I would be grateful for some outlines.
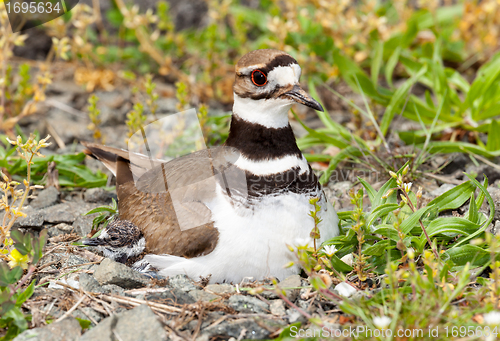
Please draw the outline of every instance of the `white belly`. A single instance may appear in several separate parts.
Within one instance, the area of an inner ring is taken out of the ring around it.
[[[219,232],[219,240],[214,250],[209,255],[189,259],[173,256],[160,256],[148,255],[147,259],[153,265],[161,269],[160,274],[167,276],[179,274],[185,274],[194,279],[211,275],[210,282],[239,282],[246,277],[252,277],[257,280],[267,277],[275,277],[281,280],[288,276],[298,273],[299,267],[283,268],[288,263],[295,260],[294,254],[288,250],[287,245],[294,245],[297,239],[307,239],[314,226],[314,220],[309,214],[313,207],[309,202],[309,198],[304,195],[289,193],[272,197],[265,197],[262,201],[249,207],[244,207],[231,204],[230,199],[223,195],[219,186],[216,198],[206,205],[211,209],[214,223]],[[322,242],[338,235],[338,218],[331,204],[323,196],[319,203],[322,208],[319,215],[322,221],[319,225],[321,237],[318,245]]]

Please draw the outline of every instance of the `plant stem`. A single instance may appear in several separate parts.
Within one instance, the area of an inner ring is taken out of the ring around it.
[[[26,179],[27,185],[23,194],[23,196],[18,206],[18,211],[21,210],[26,200],[30,190],[31,168],[32,160],[34,156],[34,153],[30,152],[26,152],[30,154],[29,159],[30,160],[28,160],[25,155],[25,159],[27,162],[27,177]],[[5,225],[2,225],[2,234],[0,241],[0,244],[3,244],[8,233],[17,219],[18,217],[17,215],[13,215],[8,225],[4,228],[3,227]],[[7,216],[7,212],[4,217]]]
[[[419,223],[422,229],[422,230],[426,237],[427,241],[433,252],[436,258],[436,260],[440,260],[439,255],[436,249],[434,248],[429,236],[425,228],[421,219],[419,219]],[[407,203],[413,212],[416,212],[416,209],[413,204],[408,194],[404,188],[400,187],[398,187],[404,194],[407,199]]]

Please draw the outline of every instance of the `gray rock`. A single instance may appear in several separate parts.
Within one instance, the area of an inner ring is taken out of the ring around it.
[[[60,223],[62,224],[52,225],[48,225],[46,226],[48,230],[48,237],[52,237],[64,234],[69,234],[73,232],[74,232],[74,227],[65,223]]]
[[[278,316],[282,316],[286,314],[285,303],[282,299],[279,299],[271,301],[270,308],[271,314]]]
[[[110,341],[114,340],[131,341],[141,340],[146,341],[167,340],[167,336],[156,316],[150,308],[144,304],[135,308],[109,317],[100,322],[97,326],[86,332],[79,340],[82,341]]]
[[[82,267],[78,267],[78,265],[79,265],[91,262],[89,260],[83,257],[72,254],[70,254],[64,261],[62,265],[62,267],[74,267],[70,270],[74,270],[78,268],[87,270],[90,268],[90,264]]]
[[[94,203],[101,202],[111,203],[114,197],[116,201],[117,200],[117,196],[113,193],[105,190],[102,188],[92,188],[87,190],[84,194],[84,199],[86,202],[90,202]]]
[[[477,175],[476,179],[481,182],[484,180],[484,174],[488,178],[488,182],[491,184],[495,182],[496,180],[500,179],[500,172],[499,170],[495,168],[485,164],[481,164],[477,166],[473,164],[469,164],[465,169],[466,173],[472,174],[473,175]]]
[[[107,258],[105,258],[97,268],[94,273],[94,278],[102,285],[110,284],[114,284],[119,286],[123,288],[135,288],[145,286],[149,282],[148,278],[135,271],[123,264],[119,263]]]
[[[55,187],[51,186],[47,188],[40,191],[37,196],[30,204],[33,208],[38,209],[45,208],[54,205],[58,202],[59,198],[59,192]]]
[[[220,335],[227,336],[238,339],[244,329],[247,331],[243,334],[243,339],[265,339],[269,337],[270,331],[262,327],[256,322],[247,318],[246,320],[229,321],[225,321],[215,326],[207,328],[203,330],[202,335],[208,337],[210,340],[213,336]]]
[[[91,232],[92,228],[92,222],[94,218],[92,215],[90,216],[78,216],[75,220],[73,224],[74,229],[77,234],[82,237],[85,237]]]
[[[102,287],[94,277],[89,274],[85,273],[81,273],[80,275],[79,273],[79,278],[80,288],[84,290],[85,291],[96,293],[104,293],[104,289]]]
[[[298,275],[293,275],[288,277],[278,284],[279,287],[284,289],[284,288],[294,288],[299,287],[302,285],[301,281],[301,277]],[[290,301],[294,302],[297,297],[299,293],[300,289],[286,289],[285,293],[287,297]]]
[[[227,283],[222,283],[224,284],[210,284],[205,287],[205,290],[217,294],[226,294],[235,293],[235,288],[231,285]]]
[[[51,223],[55,224],[64,223],[73,223],[78,215],[73,211],[72,206],[68,203],[62,203],[50,207],[45,210],[45,221]]]
[[[44,215],[42,211],[37,210],[30,206],[27,206],[23,211],[26,215],[26,217],[20,217],[13,223],[13,228],[20,228],[18,227],[27,228],[34,228],[32,227],[38,228],[42,227],[44,222]],[[3,214],[0,214],[0,218],[3,218]]]
[[[436,189],[430,192],[430,195],[437,197],[452,189],[456,187],[456,185],[450,184],[443,184],[443,185]]]
[[[51,125],[61,138],[65,144],[72,144],[74,140],[92,140],[92,132],[86,128],[89,122],[89,118],[85,115],[81,116],[71,115],[69,120],[68,113],[57,108],[51,107],[46,114],[46,122]]]
[[[145,300],[157,302],[161,303],[165,303],[175,305],[180,305],[196,303],[196,300],[189,294],[177,288],[173,288],[170,290],[159,293],[150,293],[146,295]]]
[[[337,197],[341,196],[342,195],[347,195],[350,189],[353,185],[350,181],[343,181],[339,182],[335,182],[330,186],[327,186],[332,189]]]
[[[27,330],[22,333],[15,338],[14,341],[77,341],[81,334],[81,328],[79,323],[76,319],[72,318],[66,318],[60,322],[56,322],[43,327]]]
[[[125,290],[121,287],[117,285],[111,284],[106,284],[108,285],[103,285],[102,288],[106,294],[112,294],[120,296],[124,296],[125,294]]]
[[[296,310],[294,309],[288,309],[287,312],[288,317],[288,321],[291,325],[292,324],[296,322],[300,322],[305,323],[307,320],[307,318]]]
[[[197,301],[208,302],[218,299],[220,296],[201,290],[193,290],[188,293]]]
[[[199,289],[198,287],[193,284],[192,280],[187,277],[187,276],[183,274],[181,275],[177,275],[174,277],[170,278],[168,283],[171,287],[179,289],[182,291],[186,292],[190,292],[190,291]]]
[[[228,302],[228,306],[239,312],[246,313],[269,313],[269,305],[255,297],[249,296],[238,295],[234,295],[229,298]]]

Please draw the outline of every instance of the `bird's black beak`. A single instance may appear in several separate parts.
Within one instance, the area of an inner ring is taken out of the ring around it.
[[[84,239],[80,242],[84,245],[89,246],[95,246],[102,245],[103,243],[101,239],[97,238],[92,238],[94,239]]]
[[[314,99],[305,91],[298,85],[295,85],[292,90],[289,91],[281,95],[283,96],[291,99],[296,102],[307,106],[319,111],[323,112],[324,110],[320,103]]]

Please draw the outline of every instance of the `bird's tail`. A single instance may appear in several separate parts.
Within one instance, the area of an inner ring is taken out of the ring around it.
[[[88,142],[80,142],[87,148],[82,152],[102,162],[106,168],[110,170],[116,177],[118,185],[134,180],[134,174],[136,179],[140,177],[145,172],[154,166],[159,164],[160,160],[152,160],[145,155],[128,151],[123,149],[116,148],[97,144]]]
[[[83,152],[87,155],[102,162],[116,177],[117,171],[117,165],[118,157],[122,159],[126,162],[130,162],[129,156],[129,152],[125,150],[121,149],[97,144],[88,142],[81,142],[86,148]]]

